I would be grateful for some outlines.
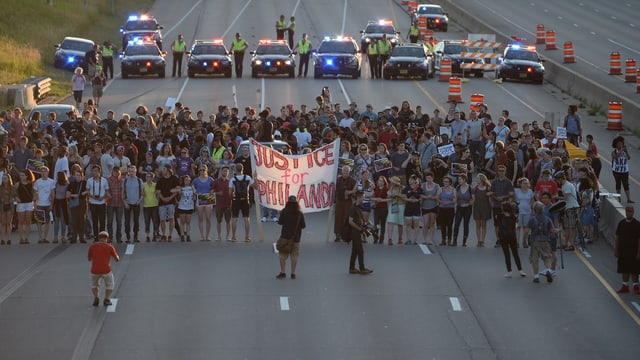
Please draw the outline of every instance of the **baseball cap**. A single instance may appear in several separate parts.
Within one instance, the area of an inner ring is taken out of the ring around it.
[[[391,107],[389,106],[385,106],[383,109],[383,111],[391,110]]]
[[[351,101],[350,106],[357,106],[357,103],[353,102],[352,103]]]
[[[389,126],[391,126],[394,125],[390,122],[388,122],[384,125]]]
[[[288,202],[291,203],[297,203],[297,199],[296,196],[292,195],[288,197]]]

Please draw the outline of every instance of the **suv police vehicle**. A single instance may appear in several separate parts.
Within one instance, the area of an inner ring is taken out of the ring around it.
[[[451,66],[452,74],[462,74],[464,70],[460,67],[462,63],[473,64],[484,64],[484,58],[462,57],[460,53],[467,52],[472,52],[472,49],[462,43],[462,40],[445,40],[437,43],[434,50],[435,54],[435,68],[440,71],[441,67],[441,63],[443,59],[451,59]],[[480,78],[484,76],[484,69],[471,69],[465,72],[473,73],[475,76]]]
[[[141,40],[147,42],[153,40],[161,51],[163,47],[162,40],[162,33],[161,31],[163,28],[154,17],[147,15],[130,15],[128,18],[124,26],[119,29],[122,36],[122,49],[124,51],[131,41]]]
[[[249,52],[252,56],[251,62],[252,76],[254,78],[261,74],[268,75],[273,75],[286,74],[291,78],[295,77],[295,52],[293,52],[286,41],[282,40],[260,40],[256,50]]]
[[[361,35],[361,47],[362,51],[366,53],[368,45],[373,39],[377,40],[381,39],[384,34],[391,43],[392,47],[394,47],[402,42],[400,35],[400,32],[396,30],[391,20],[380,20],[378,21],[369,21],[365,29],[360,31]]]
[[[123,79],[127,79],[131,75],[145,75],[156,74],[161,78],[165,77],[165,63],[166,52],[160,50],[155,42],[132,41],[128,45],[125,51],[120,55],[121,59],[121,75]]]
[[[448,28],[448,13],[444,11],[440,5],[430,4],[420,4],[416,9],[413,14],[413,21],[418,22],[420,18],[426,18],[426,24],[428,29],[434,29],[432,30],[447,32]]]
[[[232,61],[230,55],[221,38],[212,41],[206,40],[196,40],[187,54],[187,73],[189,77],[193,77],[197,74],[204,74],[209,75],[218,74],[222,74],[229,79],[232,74]]]
[[[505,49],[502,58],[498,59],[500,63],[496,69],[496,77],[505,80],[511,78],[521,80],[529,80],[539,84],[543,83],[545,69],[543,65],[544,60],[539,55],[536,50],[535,46],[526,46],[518,44],[510,44]]]
[[[94,46],[94,42],[88,39],[73,37],[65,37],[62,43],[53,46],[57,49],[54,56],[54,67],[73,71],[78,67],[82,67],[86,73],[87,69],[85,61],[85,55],[88,51],[92,50]]]
[[[361,68],[362,58],[357,43],[352,37],[346,36],[325,36],[317,50],[313,53],[314,59],[314,78],[320,78],[326,75],[348,75],[355,79],[360,77],[361,73]]]
[[[428,50],[424,44],[403,44],[395,47],[392,51],[383,69],[383,79],[391,79],[395,77],[419,77],[424,80],[434,77],[435,73],[435,67],[433,55]]]

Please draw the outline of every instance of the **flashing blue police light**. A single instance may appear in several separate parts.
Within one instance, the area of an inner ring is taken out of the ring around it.
[[[67,63],[71,63],[75,62],[75,57],[73,56],[68,56],[67,59]]]
[[[332,58],[327,58],[326,61],[326,65],[329,66],[333,66],[334,64],[334,59]]]
[[[510,48],[515,49],[520,49],[520,45],[518,44],[514,44],[510,46],[512,47]]]
[[[136,15],[131,15],[128,17],[128,21],[136,21],[138,20],[138,16]]]
[[[206,62],[203,62],[203,66],[206,66],[204,67],[208,66],[208,62],[204,61]]]
[[[272,65],[271,61],[266,61],[265,64],[267,66],[271,66]]]

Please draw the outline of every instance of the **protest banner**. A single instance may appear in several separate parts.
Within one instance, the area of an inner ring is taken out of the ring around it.
[[[256,176],[255,181],[257,185],[255,201],[264,207],[279,210],[283,209],[290,195],[296,196],[303,212],[307,213],[328,210],[333,204],[335,193],[337,170],[339,162],[338,156],[339,152],[339,141],[320,147],[311,153],[300,155],[286,155],[267,147],[252,139],[250,147],[252,167]]]
[[[557,138],[562,139],[567,139],[567,132],[566,128],[562,127],[557,127],[556,136]]]
[[[444,157],[447,157],[455,153],[454,145],[453,144],[449,144],[447,145],[439,146],[437,150],[438,150],[438,153]]]

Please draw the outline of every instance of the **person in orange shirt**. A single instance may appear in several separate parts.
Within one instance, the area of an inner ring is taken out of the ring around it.
[[[93,306],[99,306],[99,287],[100,279],[103,279],[105,286],[105,298],[103,302],[104,306],[108,306],[112,304],[110,298],[114,288],[114,277],[112,271],[110,261],[112,257],[116,262],[120,259],[115,248],[114,248],[111,243],[106,242],[109,240],[109,233],[105,231],[102,231],[98,234],[97,241],[90,246],[88,252],[88,260],[92,262],[91,270],[92,278],[92,292],[94,296]]]

